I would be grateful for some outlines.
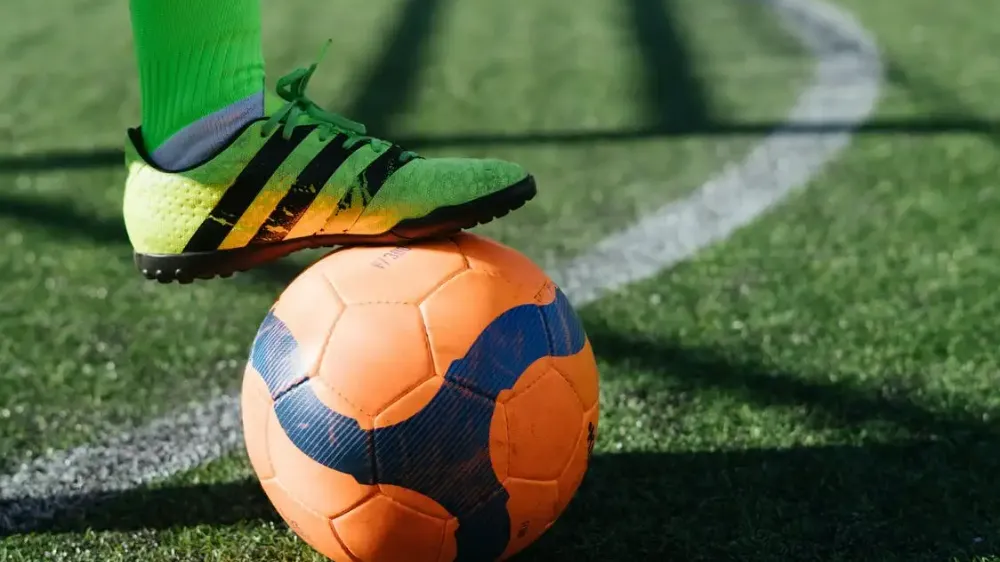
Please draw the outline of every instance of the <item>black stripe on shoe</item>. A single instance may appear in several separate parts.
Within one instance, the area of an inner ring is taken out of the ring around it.
[[[286,140],[281,134],[274,134],[253,157],[225,193],[185,246],[184,252],[195,252],[216,250],[232,230],[240,218],[248,209],[270,179],[292,152],[317,126],[305,125],[294,128],[290,138]]]
[[[365,197],[366,206],[375,196],[393,173],[405,164],[400,163],[399,160],[403,152],[402,148],[396,145],[393,145],[377,158],[360,174],[359,178]]]
[[[283,240],[299,221],[316,199],[325,185],[350,156],[365,144],[356,142],[351,148],[345,148],[344,143],[347,139],[346,135],[338,134],[302,170],[289,190],[259,229],[250,244],[258,243],[277,242]]]
[[[362,205],[366,207],[380,190],[391,175],[405,164],[398,161],[404,150],[397,145],[393,145],[372,161],[358,176],[357,183],[360,187],[359,191],[362,198]],[[344,211],[351,208],[354,202],[355,189],[349,189],[340,200],[337,207],[338,212]]]

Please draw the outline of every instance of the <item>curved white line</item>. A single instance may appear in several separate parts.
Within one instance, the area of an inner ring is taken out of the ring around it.
[[[784,125],[755,147],[741,163],[729,167],[704,184],[687,198],[666,206],[640,220],[637,224],[602,241],[590,252],[574,260],[554,278],[576,302],[588,302],[631,283],[654,276],[664,269],[727,237],[779,202],[796,188],[804,187],[850,140],[850,126],[831,134],[785,134],[782,129],[814,123],[833,122],[855,126],[863,122],[874,108],[879,95],[882,67],[876,45],[869,35],[848,15],[829,5],[813,0],[765,0],[778,12],[786,26],[818,59],[813,82],[798,99]]]

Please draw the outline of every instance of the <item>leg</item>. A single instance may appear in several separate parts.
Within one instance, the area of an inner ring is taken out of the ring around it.
[[[177,170],[193,166],[212,156],[226,142],[249,122],[264,116],[264,62],[262,53],[260,0],[131,0],[131,15],[142,99],[142,139],[154,162],[166,170]]]

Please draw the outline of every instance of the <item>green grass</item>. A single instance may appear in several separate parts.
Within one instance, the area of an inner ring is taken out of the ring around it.
[[[588,481],[564,519],[520,560],[874,560],[881,561],[1000,560],[1000,474],[996,336],[1000,327],[998,137],[964,130],[995,121],[1000,83],[994,27],[1000,8],[984,3],[946,6],[929,0],[882,2],[840,0],[878,39],[887,64],[887,86],[873,123],[823,175],[776,210],[698,258],[582,309],[604,375],[602,430]],[[93,438],[107,424],[142,420],[190,399],[233,388],[246,343],[289,270],[279,269],[218,284],[166,288],[143,283],[131,272],[116,213],[120,170],[0,173],[0,334],[1,449],[8,465],[21,455]],[[635,129],[658,122],[664,131],[708,130],[711,124],[659,122],[678,107],[711,106],[710,123],[779,119],[802,82],[804,61],[764,13],[740,3],[679,1],[675,7],[684,46],[700,75],[658,109],[648,95],[679,61],[643,58],[642,27],[629,20],[628,2],[583,1],[571,9],[554,0],[514,7],[485,1],[443,4],[406,103],[383,91],[382,107],[404,107],[381,126],[407,137],[577,129]],[[83,515],[58,519],[40,533],[1,539],[0,561],[319,561],[276,520],[240,453],[142,490],[96,503]],[[723,162],[738,157],[752,139],[676,133],[663,138],[556,145],[488,144],[436,148],[432,151],[488,152],[529,162],[548,186],[537,204],[486,230],[537,257],[569,256],[647,207],[682,196]],[[0,95],[26,133],[6,137],[0,116],[0,155],[110,143],[136,112],[127,42],[85,36],[82,49],[120,51],[118,58],[86,59],[44,77],[31,61],[51,40],[34,33],[47,19],[18,12],[25,53],[0,64],[22,74],[20,96],[8,82]],[[351,97],[375,81],[358,70],[375,66],[381,48],[371,29],[392,33],[397,9],[387,4],[351,10],[335,40],[344,64],[329,63],[315,88],[337,105],[369,110]],[[271,4],[268,17],[272,68],[301,61],[330,29],[313,16],[302,33]],[[126,100],[95,97],[61,115],[36,111],[54,92],[78,82],[119,93]],[[88,22],[125,35],[127,20],[117,5],[90,2]],[[68,138],[56,125],[92,104]],[[476,52],[466,47],[489,37],[496,47]],[[501,17],[517,23],[510,32],[493,23]],[[705,87],[701,100],[683,97]],[[624,197],[608,207],[611,191]]]

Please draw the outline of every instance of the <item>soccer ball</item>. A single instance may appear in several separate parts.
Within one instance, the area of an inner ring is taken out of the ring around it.
[[[292,282],[266,316],[253,343],[241,393],[247,452],[264,490],[282,517],[303,540],[336,562],[485,562],[506,558],[528,546],[553,524],[573,497],[586,471],[598,424],[598,373],[591,347],[571,304],[544,272],[522,254],[483,237],[463,233],[450,239],[394,248],[354,248],[331,252]]]

